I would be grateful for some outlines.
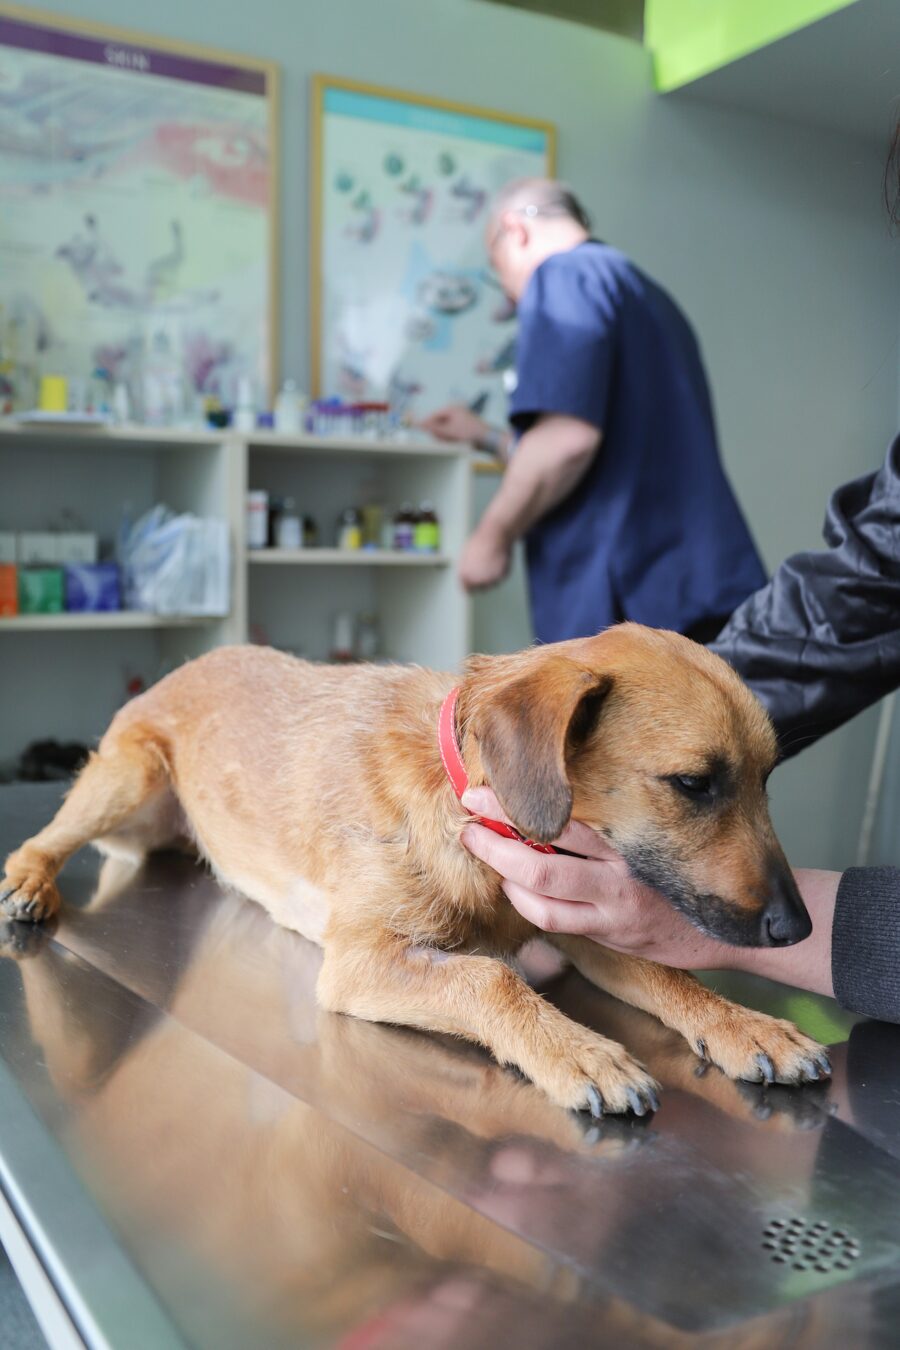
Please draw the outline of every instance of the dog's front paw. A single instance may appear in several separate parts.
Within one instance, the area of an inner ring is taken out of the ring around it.
[[[708,1059],[731,1078],[751,1082],[777,1083],[791,1085],[821,1081],[831,1076],[831,1066],[826,1051],[815,1041],[798,1030],[791,1022],[746,1009],[730,1007],[698,1036],[694,1048],[701,1058]]]
[[[608,1114],[632,1114],[642,1116],[657,1110],[659,1086],[649,1073],[620,1046],[599,1036],[587,1034],[554,1060],[535,1080],[557,1104],[571,1110],[588,1112],[597,1119]]]
[[[0,882],[0,910],[7,918],[36,923],[50,918],[59,910],[60,898],[55,882],[38,869],[26,870],[14,866],[11,858],[7,864],[6,874]]]
[[[32,924],[18,922],[11,920],[0,920],[0,959],[9,959],[20,962],[37,956],[49,940],[55,926],[53,922],[39,928]]]

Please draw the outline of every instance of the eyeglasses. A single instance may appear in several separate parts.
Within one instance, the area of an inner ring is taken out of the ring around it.
[[[580,219],[581,212],[577,218],[566,205],[541,205],[534,203],[528,203],[521,206],[508,208],[501,214],[506,215],[513,214],[522,215],[530,219],[541,217],[568,216],[587,228],[587,222]],[[490,259],[497,244],[504,234],[508,232],[509,226],[501,222],[487,244],[487,252]]]

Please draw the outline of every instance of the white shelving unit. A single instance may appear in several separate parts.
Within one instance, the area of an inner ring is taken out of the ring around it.
[[[288,438],[264,433],[247,440],[247,486],[294,499],[299,512],[315,517],[322,547],[296,550],[252,550],[247,553],[247,614],[249,634],[313,659],[328,657],[336,612],[376,615],[385,657],[443,668],[456,668],[470,649],[470,605],[459,586],[452,563],[459,556],[470,522],[469,448],[429,442],[386,443],[368,439]],[[341,512],[348,506],[378,501],[389,515],[407,501],[417,504],[427,499],[434,503],[441,521],[442,549],[437,555],[368,550],[348,552],[333,547]]]
[[[323,547],[292,550],[274,548],[248,551],[248,561],[251,565],[260,564],[327,566],[354,566],[358,567],[389,566],[422,567],[448,566],[453,560],[445,553],[425,554],[412,554],[406,551],[368,550],[352,551]]]
[[[470,604],[456,581],[455,565],[469,525],[471,479],[468,448],[423,442],[325,438],[159,430],[22,426],[0,421],[0,530],[45,530],[66,508],[109,546],[126,507],[136,516],[156,502],[228,522],[233,554],[230,614],[217,619],[132,613],[25,615],[0,619],[0,761],[13,757],[31,740],[49,736],[90,741],[102,732],[132,676],[151,682],[181,662],[221,644],[260,639],[313,659],[327,659],[337,611],[377,616],[385,657],[453,669],[470,650]],[[330,546],[341,510],[375,500],[391,512],[405,502],[433,501],[442,525],[442,551],[433,555],[386,551],[346,552]],[[297,550],[246,549],[245,501],[250,486],[294,498],[300,510],[316,518],[323,547]]]
[[[141,611],[112,611],[111,612],[87,613],[29,614],[0,618],[0,634],[8,632],[69,631],[109,630],[113,631],[132,630],[161,630],[171,628],[209,627],[220,622],[217,618],[179,615],[167,616],[153,614]]]

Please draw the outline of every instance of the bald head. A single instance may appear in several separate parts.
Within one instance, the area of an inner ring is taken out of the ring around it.
[[[507,293],[516,301],[520,298],[531,275],[541,263],[554,254],[571,249],[589,238],[589,220],[586,212],[571,189],[564,183],[552,179],[524,178],[507,183],[494,197],[488,218],[486,242],[490,262]]]
[[[523,178],[510,182],[498,191],[491,203],[490,218],[492,225],[506,212],[513,212],[532,219],[567,219],[575,223],[586,233],[590,230],[590,223],[587,213],[571,189],[564,183],[558,180],[539,178]]]

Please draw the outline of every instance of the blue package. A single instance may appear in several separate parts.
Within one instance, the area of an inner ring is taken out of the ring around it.
[[[73,563],[65,566],[65,609],[71,612],[89,612],[116,611],[121,608],[119,567],[115,562]]]

